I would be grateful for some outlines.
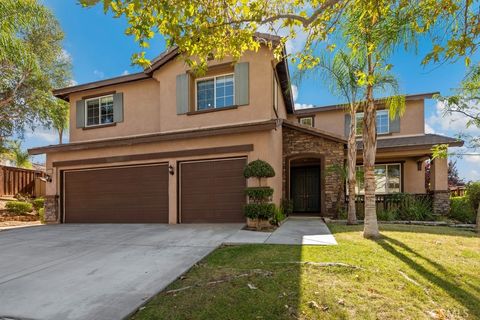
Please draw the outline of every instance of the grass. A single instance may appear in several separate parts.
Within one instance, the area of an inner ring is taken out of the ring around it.
[[[383,239],[376,241],[362,239],[361,226],[329,225],[340,245],[328,247],[268,245],[227,246],[218,249],[152,300],[131,318],[136,320],[151,319],[480,319],[480,238],[470,231],[441,227],[390,225],[381,225]],[[358,269],[341,266],[326,267],[298,263],[307,262],[340,262],[360,267]],[[167,291],[186,287],[190,288],[174,293],[167,293]]]

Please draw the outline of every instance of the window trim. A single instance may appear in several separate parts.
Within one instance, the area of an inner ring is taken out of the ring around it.
[[[232,107],[236,105],[235,96],[235,75],[233,72],[231,73],[220,74],[216,75],[199,78],[195,78],[195,111],[201,112],[201,111],[213,109],[220,109],[225,108]],[[231,106],[217,107],[216,104],[216,85],[217,81],[216,79],[217,77],[221,77],[230,76],[230,75],[234,77],[232,77],[233,89],[233,103]],[[202,110],[198,109],[198,82],[201,81],[205,81],[210,80],[213,79],[214,81],[214,106],[213,108],[205,109]]]
[[[378,133],[378,131],[377,130],[377,135],[386,135],[390,134],[390,119],[389,110],[387,109],[380,109],[382,110],[377,110],[376,115],[377,117],[380,112],[381,114],[386,113],[387,115],[387,132]],[[357,133],[357,128],[359,121],[363,121],[364,113],[365,112],[357,112],[355,116],[356,116],[356,128],[355,126],[356,135],[357,137],[361,137],[363,135]],[[376,119],[376,124],[377,122],[377,118]],[[361,117],[359,120],[359,116]],[[377,126],[376,126],[377,128],[379,127]]]
[[[305,116],[303,117],[299,117],[298,120],[299,124],[307,126],[310,126],[306,124],[303,124],[302,121],[304,119],[311,119],[312,121],[311,128],[315,127],[315,121],[314,116]]]
[[[399,192],[375,192],[376,194],[385,195],[393,194],[398,193],[402,193],[403,191],[403,163],[401,162],[390,162],[386,163],[375,163],[374,167],[374,171],[376,166],[385,166],[386,173],[388,174],[388,166],[392,166],[397,165],[399,166]],[[360,180],[356,179],[356,184],[357,182],[356,188],[358,188],[358,192],[356,192],[356,195],[364,195],[365,193],[366,192],[360,193],[360,189],[358,184]],[[363,167],[363,164],[359,165],[356,165],[355,167],[356,171],[358,167]],[[386,174],[386,185],[388,188],[388,177]],[[347,186],[347,194],[348,192],[348,184]]]
[[[108,94],[102,95],[85,99],[84,100],[84,120],[84,128],[91,128],[105,126],[110,126],[116,123],[117,122],[113,121],[108,123],[100,123],[101,117],[101,108],[100,99],[108,97],[112,97],[112,101],[113,115],[115,111],[113,103],[114,93],[110,93]],[[87,106],[88,101],[92,101],[93,100],[99,100],[99,123],[97,124],[88,125],[88,104]]]

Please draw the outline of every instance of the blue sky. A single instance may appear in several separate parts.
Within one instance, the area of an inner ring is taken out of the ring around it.
[[[101,6],[86,9],[77,4],[75,0],[43,0],[43,3],[52,9],[65,33],[64,50],[71,58],[73,66],[73,80],[79,84],[99,80],[134,72],[140,71],[140,67],[132,66],[130,62],[131,55],[140,50],[138,46],[131,37],[124,35],[124,31],[127,26],[125,19],[114,19],[109,15],[104,14]],[[393,64],[393,71],[398,78],[403,93],[410,94],[440,91],[444,95],[451,93],[453,88],[457,87],[465,72],[463,61],[440,65],[430,65],[423,68],[420,63],[429,46],[428,41],[422,41],[419,45],[417,52],[405,52],[401,50],[395,53],[389,62]],[[296,104],[300,107],[305,107],[309,105],[327,105],[341,102],[338,98],[331,95],[318,77],[310,77],[296,84],[297,89]],[[435,100],[426,100],[426,131],[453,136],[461,130],[465,130],[465,119],[457,117],[443,118]],[[56,134],[48,130],[37,128],[34,132],[26,131],[24,146],[28,147],[39,146],[58,143]],[[480,180],[480,155],[456,160],[461,176],[470,180]],[[165,49],[165,43],[160,36],[151,41],[151,46],[147,51],[147,56],[153,58]],[[302,39],[288,44],[288,50],[293,51],[301,49]],[[470,129],[469,134],[480,135],[480,130]],[[291,75],[295,75],[295,66],[290,66]],[[42,162],[45,158],[37,157],[35,161]],[[476,62],[480,59],[478,54],[472,61]]]

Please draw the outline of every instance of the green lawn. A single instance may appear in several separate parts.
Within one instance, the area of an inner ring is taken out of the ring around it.
[[[329,225],[340,245],[327,247],[270,245],[229,246],[218,249],[196,266],[182,278],[173,283],[131,318],[134,319],[342,319],[480,319],[480,238],[472,232],[443,227],[382,225],[383,239],[378,241],[362,239],[361,226]],[[302,264],[297,262],[339,262],[359,267]],[[190,288],[172,293],[166,291],[186,287]]]

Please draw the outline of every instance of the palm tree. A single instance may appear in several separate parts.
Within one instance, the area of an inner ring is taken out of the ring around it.
[[[13,161],[15,166],[21,168],[32,168],[32,164],[30,161],[30,156],[27,151],[22,149],[21,142],[17,140],[13,140],[15,141],[10,141],[8,144],[8,158],[12,161]]]
[[[356,113],[364,96],[364,88],[359,84],[358,73],[364,70],[365,62],[340,49],[332,60],[326,59],[322,59],[319,65],[321,71],[327,71],[322,73],[323,78],[329,83],[329,88],[332,93],[346,100],[345,111],[350,117],[350,124],[347,147],[347,173],[346,177],[348,189],[348,207],[347,224],[357,224],[355,200],[356,194],[355,190],[356,182],[356,160],[357,156],[356,133]]]

